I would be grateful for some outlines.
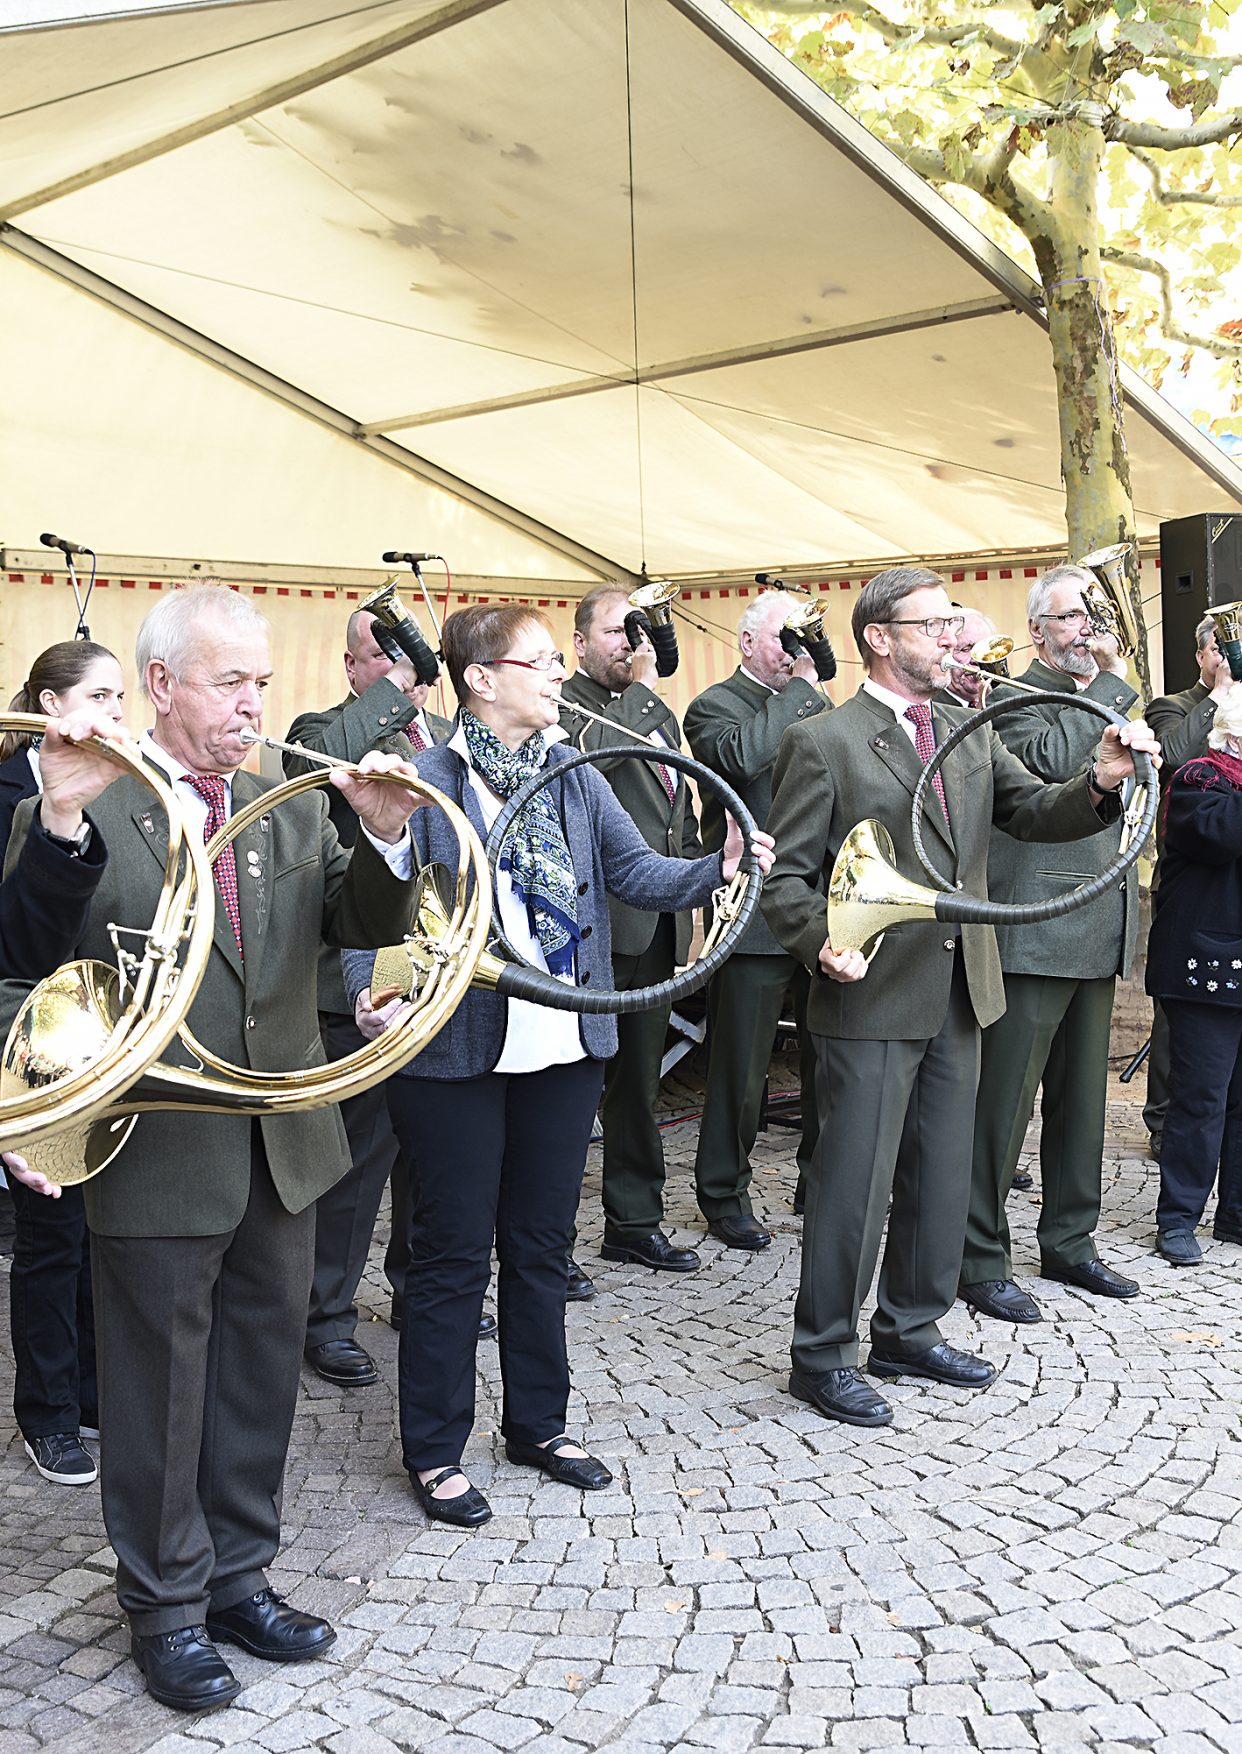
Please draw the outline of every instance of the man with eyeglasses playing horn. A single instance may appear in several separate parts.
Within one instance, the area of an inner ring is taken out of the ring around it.
[[[876,574],[855,603],[851,626],[868,676],[857,693],[831,713],[790,729],[782,742],[769,827],[778,851],[762,897],[765,914],[778,939],[813,975],[807,1018],[816,1047],[823,1115],[810,1175],[789,1390],[827,1417],[863,1427],[888,1424],[893,1411],[858,1373],[858,1317],[874,1275],[891,1190],[891,1212],[871,1331],[870,1373],[884,1379],[913,1376],[964,1388],[983,1388],[995,1378],[991,1364],[948,1345],[938,1325],[956,1296],[969,1187],[979,1032],[1002,1012],[1005,997],[992,927],[912,920],[886,940],[870,965],[857,949],[837,950],[825,936],[825,891],[845,837],[864,818],[877,818],[892,837],[899,874],[926,886],[912,842],[911,803],[924,764],[962,714],[932,702],[961,626],[941,577],[923,566],[907,566]],[[951,753],[923,801],[923,833],[938,868],[971,895],[986,896],[989,835],[993,822],[1024,836],[1072,840],[1094,834],[1120,811],[1115,791],[1133,770],[1130,747],[1156,752],[1146,725],[1104,728],[1093,770],[1060,785],[1043,783],[1010,754],[989,726],[979,727]]]
[[[1028,1324],[1042,1319],[1038,1303],[1014,1281],[1006,1201],[1042,1080],[1039,1226],[1040,1276],[1102,1296],[1130,1299],[1140,1287],[1099,1260],[1093,1234],[1100,1210],[1110,1029],[1116,977],[1128,973],[1138,931],[1138,869],[1132,864],[1121,883],[1089,907],[1040,924],[996,928],[1005,992],[1005,1014],[983,1032],[971,1191],[959,1294],[970,1307],[992,1319]],[[1127,715],[1137,698],[1113,635],[1094,630],[1082,591],[1095,580],[1083,567],[1059,564],[1044,574],[1027,593],[1028,625],[1036,656],[1019,680],[1054,694],[1084,696]],[[993,831],[987,878],[998,902],[1052,898],[1095,875],[1118,851],[1122,826],[1115,822],[1068,848],[1016,840],[999,827]],[[1098,722],[1089,714],[1033,702],[1000,718],[995,728],[1004,745],[1031,771],[1047,781],[1067,781],[1085,768],[1098,741]]]

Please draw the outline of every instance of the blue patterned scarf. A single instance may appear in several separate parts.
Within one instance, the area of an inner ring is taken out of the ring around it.
[[[516,814],[499,868],[510,873],[517,896],[525,905],[551,974],[573,976],[579,932],[577,913],[577,887],[569,847],[546,788]],[[507,801],[541,770],[548,749],[543,731],[536,731],[516,750],[511,750],[479,718],[463,706],[459,714],[473,766],[496,795]]]

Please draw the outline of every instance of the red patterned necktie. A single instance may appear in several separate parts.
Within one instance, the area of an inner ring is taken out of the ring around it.
[[[244,956],[241,934],[239,902],[234,846],[230,844],[214,859],[213,868],[216,884],[230,920],[240,956]],[[185,781],[209,807],[204,832],[204,842],[208,842],[227,820],[225,805],[226,793],[224,779],[219,775],[192,776],[184,775]]]
[[[407,734],[415,752],[426,751],[428,744],[419,727],[417,719],[411,721],[407,729]]]
[[[915,746],[920,763],[925,767],[935,754],[935,746],[930,707],[926,702],[908,706],[904,716],[915,725]],[[946,823],[948,819],[947,802],[939,768],[933,778],[933,785],[940,802]]]
[[[664,763],[657,760],[654,764],[671,802],[675,800],[676,788],[676,781],[674,773]]]

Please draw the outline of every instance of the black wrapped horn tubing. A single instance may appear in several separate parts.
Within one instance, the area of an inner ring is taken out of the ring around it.
[[[1009,925],[1040,922],[1061,917],[1093,901],[1110,889],[1136,860],[1153,825],[1159,801],[1156,773],[1146,752],[1134,752],[1136,782],[1148,788],[1144,815],[1128,849],[1117,853],[1101,873],[1063,895],[1040,902],[1006,904],[964,895],[933,866],[924,848],[921,821],[926,792],[949,754],[974,730],[1007,712],[1035,703],[1087,711],[1107,724],[1124,725],[1127,719],[1104,704],[1085,697],[1054,691],[1042,691],[1003,698],[978,710],[951,732],[924,768],[915,791],[912,808],[912,831],[916,856],[929,879],[941,892],[935,904],[936,919],[947,922]]]
[[[518,812],[543,789],[576,767],[605,758],[653,761],[690,775],[713,791],[742,828],[743,848],[740,868],[751,878],[736,918],[719,945],[680,974],[646,988],[592,992],[566,983],[526,962],[505,936],[494,914],[493,940],[508,962],[495,987],[503,997],[528,1000],[551,1008],[583,1014],[621,1014],[654,1009],[677,1002],[704,985],[727,958],[755,912],[762,878],[750,843],[758,825],[737,793],[710,769],[673,747],[656,749],[647,745],[608,746],[606,750],[577,750],[561,761],[551,762],[506,803],[494,822],[486,848],[494,895],[500,859]]]

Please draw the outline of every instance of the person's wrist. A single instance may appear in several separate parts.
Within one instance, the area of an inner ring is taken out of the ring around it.
[[[1123,782],[1120,778],[1115,785],[1106,785],[1100,782],[1097,762],[1093,760],[1088,771],[1088,780],[1091,790],[1102,796],[1108,796],[1115,795],[1121,788]]]
[[[45,795],[40,805],[39,818],[45,834],[53,840],[76,843],[82,839],[86,823],[81,809],[49,802]]]

